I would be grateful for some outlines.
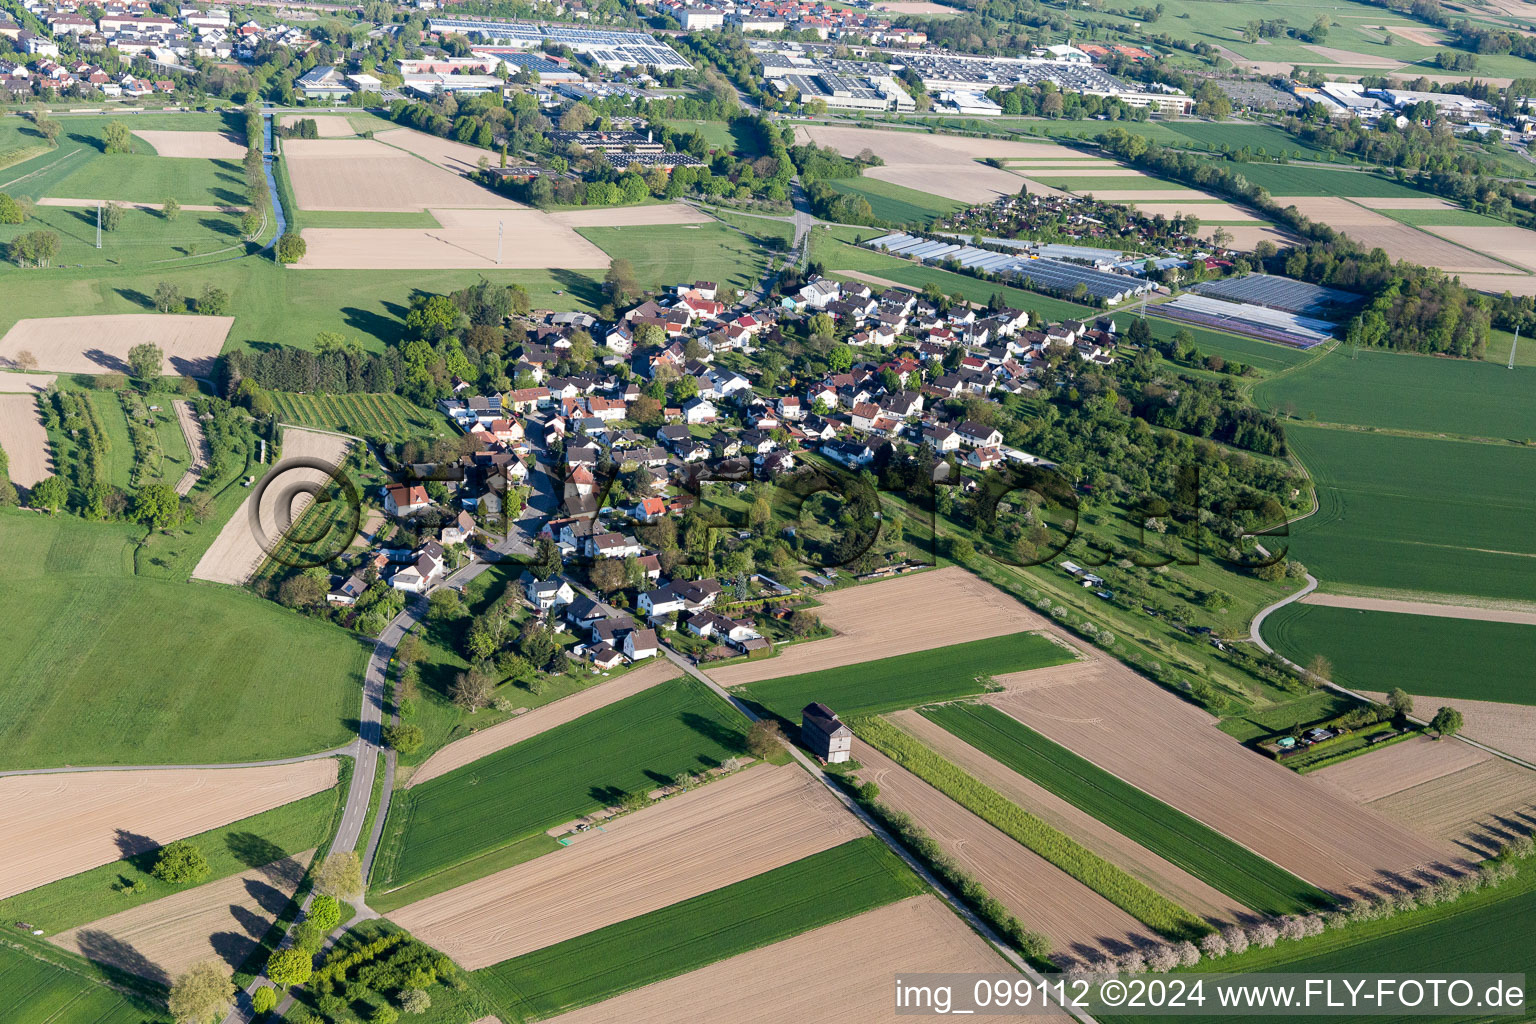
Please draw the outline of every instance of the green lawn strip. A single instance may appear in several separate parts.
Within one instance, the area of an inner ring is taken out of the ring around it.
[[[1359,704],[1354,699],[1326,690],[1321,690],[1306,696],[1268,708],[1248,711],[1222,719],[1217,726],[1225,733],[1242,742],[1247,742],[1339,716]]]
[[[164,579],[182,583],[187,582],[200,559],[251,491],[241,484],[247,475],[260,476],[268,469],[250,459],[234,456],[218,476],[201,476],[188,496],[194,499],[209,498],[210,513],[203,522],[192,521],[166,531],[140,531],[143,535],[134,554],[134,572],[139,576]]]
[[[872,178],[859,177],[826,181],[828,185],[838,193],[861,196],[868,201],[875,218],[894,223],[924,223],[964,208],[965,204],[928,193]]]
[[[375,885],[383,887],[407,883],[518,841],[615,802],[624,793],[649,791],[680,772],[710,768],[744,752],[745,722],[693,679],[667,682],[395,795],[378,858]]]
[[[1397,687],[1420,696],[1492,701],[1536,705],[1536,686],[1529,667],[1536,662],[1536,630],[1528,625],[1331,607],[1296,603],[1280,609],[1265,621],[1263,631],[1267,640],[1288,657],[1304,664],[1319,653],[1333,661],[1333,679],[1345,686],[1376,691]],[[1415,712],[1426,719],[1436,709],[1421,705]]]
[[[186,887],[162,882],[149,873],[159,852],[157,848],[35,888],[0,901],[0,915],[7,920],[23,920],[50,935],[183,891]],[[337,808],[344,802],[349,774],[333,788],[187,838],[203,852],[212,871],[206,882],[216,881],[321,845],[329,838],[327,829]],[[136,883],[140,890],[131,894],[113,888],[126,882]]]
[[[1447,975],[1460,972],[1536,973],[1536,943],[1531,942],[1529,922],[1536,918],[1536,861],[1527,859],[1513,879],[1496,888],[1483,888],[1456,900],[1372,921],[1356,923],[1297,942],[1281,942],[1268,949],[1252,945],[1244,954],[1203,961],[1188,976],[1189,982],[1207,972],[1280,972],[1314,976],[1338,972]],[[1403,1024],[1410,1022],[1530,1019],[1517,1016],[1375,1016],[1369,1020]],[[1180,1020],[1196,1024],[1213,1024],[1234,1019],[1229,1016],[1180,1015]],[[1129,1024],[1158,1018],[1098,1015],[1106,1024]]]
[[[475,972],[473,977],[510,1019],[542,1019],[747,952],[923,892],[923,883],[878,839],[870,835],[688,900]]]
[[[1159,933],[1170,938],[1193,938],[1211,930],[1204,921],[997,792],[979,781],[907,733],[879,717],[871,716],[844,721],[864,740],[931,785]]]
[[[1527,601],[1536,600],[1536,573],[1531,572],[1536,540],[1529,528],[1531,495],[1536,492],[1536,451],[1525,448],[1291,425],[1287,429],[1288,442],[1314,479],[1320,510],[1290,527],[1289,551],[1319,578],[1362,586]]]
[[[357,691],[370,644],[335,627],[306,618],[234,588],[132,576],[134,542],[142,531],[127,524],[96,524],[65,516],[48,517],[0,510],[0,563],[8,584],[0,588],[0,661],[10,682],[0,693],[0,768],[27,768],[88,764],[229,762],[292,756],[338,747],[354,735]]]
[[[439,228],[441,224],[430,211],[373,212],[363,211],[325,211],[305,210],[302,215],[305,228]]]
[[[1086,176],[1074,175],[1070,169],[1044,167],[1036,169],[1026,164],[1015,164],[1008,167],[1010,171],[1051,187],[1070,191],[1079,195],[1097,194],[1107,191],[1132,190],[1166,190],[1172,192],[1181,192],[1187,190],[1187,186],[1179,182],[1155,177],[1133,169],[1127,169],[1123,175]]]
[[[1040,634],[1025,632],[952,645],[909,654],[753,683],[736,690],[737,695],[762,706],[782,718],[798,723],[800,710],[809,702],[821,701],[842,715],[876,714],[978,694],[994,688],[990,681],[992,676],[1067,663],[1075,659],[1071,651]]]
[[[1290,164],[1244,163],[1235,167],[1249,182],[1268,190],[1272,196],[1281,197],[1319,196],[1375,198],[1422,198],[1430,194],[1372,173]]]
[[[542,832],[528,838],[438,872],[418,881],[387,890],[371,889],[366,902],[371,908],[381,913],[388,913],[407,905],[561,849],[561,843]]]
[[[580,228],[577,232],[615,259],[629,259],[639,282],[644,287],[660,287],[704,279],[716,281],[719,285],[745,290],[759,284],[766,270],[768,254],[762,247],[722,224],[711,223],[692,225],[654,225]]]
[[[1536,392],[1536,368],[1521,366],[1507,370],[1510,340],[1490,344],[1495,363],[1365,350],[1352,353],[1343,347],[1278,380],[1262,382],[1253,393],[1259,406],[1305,419],[1315,418],[1321,422],[1524,441],[1536,438],[1536,426],[1528,407],[1529,396]]]
[[[4,1007],[4,1019],[15,1024],[169,1024],[171,1017],[162,1009],[163,989],[113,970],[58,951],[7,941],[0,943],[0,1007]],[[133,993],[107,987],[103,982],[137,982]]]
[[[1164,803],[1044,737],[995,708],[968,704],[954,704],[924,710],[920,713],[949,732],[1200,879],[1252,909],[1270,915],[1302,913],[1328,905],[1327,896],[1314,887],[1179,810]]]
[[[246,205],[245,180],[239,161],[182,157],[176,158],[140,153],[126,154],[105,154],[87,162],[80,163],[47,194],[65,198],[78,198],[161,204],[168,198],[175,198],[184,205]]]
[[[1386,209],[1375,211],[1396,221],[1418,227],[1428,228],[1458,226],[1468,226],[1509,227],[1508,222],[1466,210],[1456,209],[1430,209],[1420,210],[1398,209]]]

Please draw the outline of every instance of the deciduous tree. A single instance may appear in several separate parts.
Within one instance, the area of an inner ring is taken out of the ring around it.
[[[315,880],[315,887],[319,892],[330,895],[340,902],[349,902],[361,895],[363,887],[360,860],[355,850],[328,854]]]
[[[235,993],[235,987],[221,961],[211,959],[197,964],[177,978],[171,987],[167,1003],[168,1009],[179,1024],[204,1024],[227,1013]]]
[[[163,847],[151,872],[156,878],[168,883],[181,885],[204,881],[211,873],[211,869],[200,849],[189,840],[179,840]]]

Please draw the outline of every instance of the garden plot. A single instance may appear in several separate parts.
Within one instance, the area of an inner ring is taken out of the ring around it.
[[[8,394],[0,394],[0,446],[9,460],[8,475],[13,484],[28,489],[52,473],[47,435],[38,412],[37,397],[32,394]]]
[[[927,134],[894,130],[875,130],[845,127],[813,126],[796,129],[798,139],[830,147],[851,157],[868,148],[885,162],[882,166],[867,169],[865,176],[967,203],[987,202],[1001,195],[1017,195],[1020,185],[1018,177],[1007,171],[976,162],[987,157],[1044,159],[1072,156],[1072,151],[1051,144]]]
[[[1238,902],[1127,837],[914,711],[900,711],[885,717],[967,773],[1183,907],[1205,919],[1225,924],[1249,918],[1253,915]],[[1069,877],[1072,886],[1082,885]],[[1103,901],[1095,892],[1091,898]]]
[[[295,201],[300,210],[372,212],[424,211],[429,207],[480,208],[504,210],[521,209],[519,205],[419,157],[374,140],[358,139],[322,139],[318,140],[288,140],[282,143],[282,160],[291,183]]]
[[[677,669],[666,659],[658,659],[608,682],[598,684],[453,742],[434,753],[412,773],[405,788],[415,786],[464,766],[500,750],[648,689],[678,675]]]
[[[1513,226],[1436,226],[1430,229],[1432,233],[1463,246],[1530,270],[1536,271],[1536,232]]]
[[[1462,732],[1467,737],[1536,764],[1536,706],[1480,700],[1429,696],[1414,696],[1416,712],[1425,717],[1432,715],[1434,710],[1442,706],[1450,706],[1461,712],[1464,720]],[[1385,702],[1385,694],[1362,691],[1366,696]]]
[[[1449,273],[1514,272],[1511,267],[1494,259],[1386,217],[1347,199],[1321,196],[1276,197],[1274,201],[1281,207],[1293,206],[1306,217],[1341,231],[1368,249],[1380,247],[1391,257],[1445,270]],[[1483,228],[1463,229],[1482,233]]]
[[[680,1019],[680,1008],[708,1006],[710,1019],[738,1024],[779,1024],[785,1020],[827,1020],[829,1006],[860,1024],[897,1024],[912,1018],[896,1015],[891,994],[892,979],[902,972],[921,970],[927,972],[1013,973],[1004,960],[933,895],[922,895],[785,940],[558,1017],[561,1024],[671,1024]],[[1069,1020],[1063,1012],[1037,1017],[1010,1016],[1008,1020]]]
[[[169,158],[189,158],[242,160],[248,147],[234,135],[211,131],[151,130],[134,130],[133,134],[152,146],[158,156]]]
[[[49,942],[89,959],[154,981],[174,978],[197,963],[217,958],[231,974],[251,953],[292,898],[315,851],[311,850],[220,880],[201,885],[52,936]]]
[[[354,137],[356,132],[346,117],[338,115],[311,116],[304,114],[284,115],[279,123],[284,127],[291,127],[301,120],[313,120],[318,134],[322,139]]]
[[[761,766],[692,790],[578,836],[569,847],[409,905],[388,915],[393,922],[472,969],[484,967],[659,909],[767,871],[864,835],[866,829],[813,778],[796,766]]]
[[[258,537],[252,523],[252,503],[262,483],[258,482],[203,555],[192,573],[192,578],[243,586],[270,553]],[[329,475],[319,469],[285,470],[264,489],[259,514],[260,525],[268,543],[273,547],[308,505],[315,490],[331,483]],[[352,440],[345,436],[286,426],[283,433],[282,458],[313,458],[340,467]]]
[[[712,670],[710,675],[722,685],[731,686],[853,664],[1040,628],[1046,622],[1015,599],[956,566],[823,594],[816,612],[838,636],[788,647],[776,657]],[[902,610],[919,608],[922,614],[904,614]]]
[[[1448,844],[1427,840],[1253,752],[1213,727],[1211,717],[1105,655],[1093,654],[1098,671],[1083,674],[1071,684],[989,695],[985,700],[1058,744],[1313,884],[1337,892],[1381,883],[1384,871],[1406,873],[1425,866],[1459,871],[1466,857]]]
[[[163,769],[90,771],[0,778],[0,899],[92,868],[233,822],[333,787],[337,779],[337,761],[332,757],[283,765],[224,769]]]
[[[207,378],[233,323],[233,317],[162,314],[113,314],[107,315],[31,318],[18,320],[0,339],[0,367],[14,367],[18,353],[30,352],[38,367],[46,370],[69,373],[128,372],[127,354],[136,345],[147,342],[158,345],[164,353],[161,373]]]
[[[1383,797],[1371,804],[1372,808],[1422,833],[1459,844],[1479,857],[1490,856],[1509,838],[1529,832],[1536,817],[1536,773],[1501,759],[1491,757],[1483,762]]]
[[[611,258],[571,228],[542,212],[528,209],[431,209],[440,228],[304,228],[301,233],[307,244],[306,256],[294,266],[298,269],[464,269],[519,268],[606,268]]]
[[[961,869],[979,882],[1029,928],[1050,938],[1054,957],[1062,965],[1075,958],[1087,962],[1157,941],[1157,936],[1135,918],[861,740],[855,744],[853,756],[864,768],[857,774],[861,782],[874,782],[880,789],[879,801],[895,811],[909,815],[957,861]]]

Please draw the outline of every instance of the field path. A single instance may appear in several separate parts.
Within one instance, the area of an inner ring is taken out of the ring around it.
[[[611,681],[602,682],[446,745],[436,752],[412,772],[403,788],[410,788],[474,762],[491,754],[677,677],[678,670],[664,659],[656,659]]]
[[[173,405],[176,416],[191,455],[191,460],[188,468],[176,485],[176,493],[185,496],[194,487],[202,472],[208,465],[209,449],[200,424],[191,403],[185,400],[174,400]]]
[[[1336,608],[1395,613],[1518,624],[1536,625],[1536,612],[1504,608],[1472,606],[1467,605],[1318,593],[1307,594],[1302,603]]]

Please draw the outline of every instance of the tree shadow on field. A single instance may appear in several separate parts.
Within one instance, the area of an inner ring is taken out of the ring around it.
[[[400,319],[394,318],[353,306],[341,308],[344,321],[348,327],[386,342],[391,343],[399,340],[403,333],[403,323]]]
[[[113,290],[122,298],[129,302],[142,307],[150,309],[154,309],[154,302],[151,296],[143,292],[129,288],[114,288]]]
[[[226,219],[211,217],[204,217],[197,220],[200,226],[216,234],[233,237],[238,237],[240,233],[239,227]]]
[[[76,942],[80,952],[98,971],[107,981],[116,983],[124,973],[143,978],[160,985],[170,985],[171,979],[167,972],[131,945],[103,931],[88,929],[76,933]]]
[[[242,192],[236,192],[227,188],[213,187],[208,190],[209,194],[217,198],[223,203],[228,205],[245,206],[248,202],[248,197]]]
[[[119,851],[121,858],[129,861],[138,867],[137,860],[147,854],[156,854],[161,845],[147,836],[122,828],[114,829],[114,842]],[[155,857],[149,857],[151,867]]]
[[[601,282],[579,271],[557,268],[552,268],[549,272],[554,281],[566,292],[575,296],[591,307],[600,306],[604,300]]]
[[[607,786],[594,786],[589,791],[589,796],[603,807],[618,806],[627,795],[627,791],[617,786],[609,785]]]
[[[247,893],[260,909],[274,918],[281,913],[288,903],[290,898],[286,893],[265,881],[254,879],[245,879],[244,886]],[[259,929],[251,933],[259,938],[264,932],[269,923],[261,922],[259,918],[240,907],[235,907],[237,918],[243,914],[260,923],[251,925]]]
[[[71,132],[67,137],[72,141],[82,145],[90,147],[101,153],[105,153],[106,147],[105,140],[97,136]]]
[[[231,854],[244,866],[250,868],[261,867],[281,859],[286,855],[281,847],[269,840],[250,831],[231,832],[225,836],[225,843]]]
[[[242,927],[248,929],[253,927],[257,929],[247,934],[237,931],[225,931],[212,933],[208,937],[209,944],[216,956],[232,969],[237,969],[244,962],[265,932],[268,923],[238,906],[231,906],[231,911],[235,916],[249,919],[251,923],[242,922]]]
[[[745,736],[742,732],[725,725],[714,719],[691,712],[683,712],[678,718],[684,725],[708,739],[713,743],[728,750],[738,753],[745,753]],[[700,754],[699,761],[710,767],[716,767],[720,762]]]

